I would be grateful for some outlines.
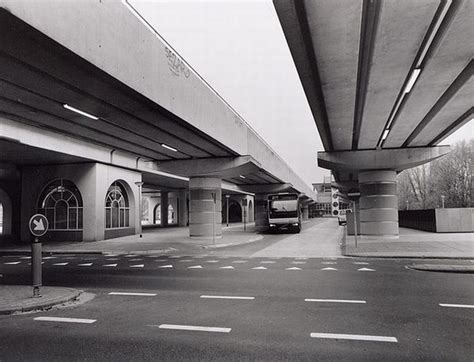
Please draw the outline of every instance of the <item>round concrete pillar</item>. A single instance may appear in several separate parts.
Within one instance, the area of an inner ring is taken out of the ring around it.
[[[389,236],[399,235],[398,218],[398,202],[396,176],[396,172],[389,170],[380,170],[378,171],[364,171],[359,173],[360,199],[360,235]]]
[[[267,213],[267,206],[268,194],[255,194],[255,200],[254,198],[255,206],[255,212],[254,216],[255,220],[255,227],[256,231],[260,232],[264,232],[269,229],[269,225]]]
[[[222,237],[221,196],[221,179],[217,178],[203,177],[191,177],[189,183],[190,194],[189,231],[191,237],[212,238],[214,233],[216,238]],[[213,193],[217,197],[214,204]]]

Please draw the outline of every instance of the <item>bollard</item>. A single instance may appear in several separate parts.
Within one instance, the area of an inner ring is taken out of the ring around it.
[[[32,275],[33,297],[36,298],[41,297],[40,292],[40,286],[42,286],[42,245],[37,237],[35,239],[31,246],[32,252],[31,264],[32,266]]]

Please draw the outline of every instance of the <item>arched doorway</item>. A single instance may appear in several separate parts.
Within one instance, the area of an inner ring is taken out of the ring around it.
[[[153,223],[156,224],[161,224],[161,204],[159,203],[154,207],[153,214]]]
[[[2,236],[11,235],[12,231],[12,203],[10,198],[8,194],[2,189],[0,189],[0,237]]]
[[[254,209],[252,200],[249,200],[248,207],[248,222],[253,222],[254,220]]]
[[[229,221],[230,223],[237,222],[242,222],[242,208],[240,204],[237,201],[233,200],[229,200]]]

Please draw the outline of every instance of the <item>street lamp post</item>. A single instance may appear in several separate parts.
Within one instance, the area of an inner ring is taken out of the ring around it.
[[[441,195],[441,208],[442,208],[446,207],[444,206],[445,196],[443,195]]]
[[[142,238],[142,199],[142,187],[144,183],[144,182],[139,181],[134,183],[138,186],[139,196],[139,201],[138,199],[139,205],[139,222],[140,238]]]
[[[229,225],[229,201],[230,195],[225,195],[226,199],[226,222],[228,228]]]

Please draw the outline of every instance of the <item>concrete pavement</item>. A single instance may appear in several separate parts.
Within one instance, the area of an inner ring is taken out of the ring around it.
[[[400,228],[400,234],[398,238],[388,239],[379,239],[359,236],[357,248],[355,246],[355,241],[354,236],[346,236],[343,251],[344,256],[369,257],[382,257],[415,258],[474,259],[474,233],[435,233],[405,228]]]

